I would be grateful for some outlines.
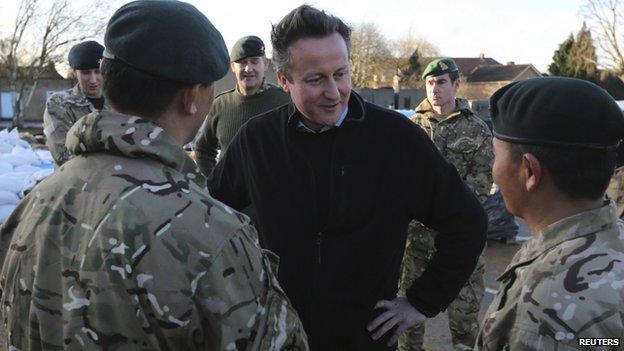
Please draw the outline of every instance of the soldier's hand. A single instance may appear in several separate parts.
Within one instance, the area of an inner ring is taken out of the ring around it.
[[[372,336],[373,340],[377,340],[394,327],[396,327],[396,331],[388,343],[388,346],[392,346],[397,342],[400,335],[408,329],[424,322],[427,318],[411,305],[406,297],[398,297],[391,301],[381,300],[376,305],[374,309],[385,308],[386,312],[383,313],[367,326],[369,332],[376,330]]]

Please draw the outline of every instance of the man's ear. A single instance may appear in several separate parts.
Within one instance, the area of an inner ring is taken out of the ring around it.
[[[184,89],[181,91],[182,97],[182,102],[184,114],[193,115],[198,111],[197,105],[198,103],[198,96],[199,98],[201,84],[196,84],[192,86]]]
[[[535,190],[541,183],[543,176],[543,172],[544,170],[539,161],[535,156],[529,153],[525,153],[522,157],[521,167],[521,171],[523,176],[526,191],[531,192]]]
[[[234,62],[230,62],[230,68],[233,73],[236,73],[234,64],[236,63]]]
[[[453,83],[454,88],[454,92],[457,93],[459,89],[461,83],[461,79],[458,77]]]
[[[288,78],[287,78],[281,70],[280,70],[278,71],[277,72],[277,78],[278,82],[282,88],[286,93],[290,93],[289,84]]]

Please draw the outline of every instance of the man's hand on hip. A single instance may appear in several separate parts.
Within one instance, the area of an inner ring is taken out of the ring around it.
[[[391,301],[381,300],[376,304],[375,309],[384,308],[387,310],[379,316],[367,326],[368,331],[372,332],[377,329],[377,331],[371,336],[375,341],[380,338],[394,327],[396,327],[396,331],[388,343],[388,347],[394,345],[397,341],[400,335],[408,329],[424,322],[427,318],[410,304],[406,297],[398,297]]]

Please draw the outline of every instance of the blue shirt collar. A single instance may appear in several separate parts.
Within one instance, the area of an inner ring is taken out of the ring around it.
[[[318,133],[322,133],[332,129],[340,126],[343,122],[348,112],[348,105],[343,111],[340,116],[336,123],[332,126],[323,126],[320,130],[316,131],[310,128],[304,124],[300,118],[297,125],[297,130],[300,131],[304,132],[317,134]]]

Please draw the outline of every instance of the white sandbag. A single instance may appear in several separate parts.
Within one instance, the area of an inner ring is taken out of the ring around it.
[[[49,150],[35,150],[35,152],[38,156],[41,162],[42,163],[53,164],[54,162],[54,160]]]
[[[0,224],[4,223],[16,207],[16,205],[0,205]]]
[[[54,172],[54,170],[52,169],[41,169],[36,172],[32,173],[28,180],[28,183],[33,183],[32,187],[37,182],[42,180]]]
[[[30,165],[20,165],[22,166],[18,166],[13,169],[14,172],[27,173],[32,174],[41,170],[41,168]]]
[[[24,148],[30,150],[33,148],[31,146],[27,141],[20,139],[15,142],[15,146]]]
[[[32,174],[19,172],[20,173],[9,173],[0,175],[0,190],[8,191],[19,195],[25,190],[32,188],[36,184],[31,178]]]
[[[19,197],[15,193],[3,190],[0,190],[0,205],[15,205],[20,201]]]
[[[36,164],[40,163],[40,160],[36,153],[32,152],[22,152],[15,154],[0,154],[0,162],[6,162],[10,163],[14,167],[25,165],[29,165]]]
[[[10,132],[9,130],[8,136],[9,140],[13,140],[14,141],[19,140],[19,133],[17,128],[13,128]]]
[[[0,174],[3,174],[13,172],[13,167],[11,163],[0,161]]]
[[[13,145],[5,141],[0,140],[0,154],[12,153]]]

